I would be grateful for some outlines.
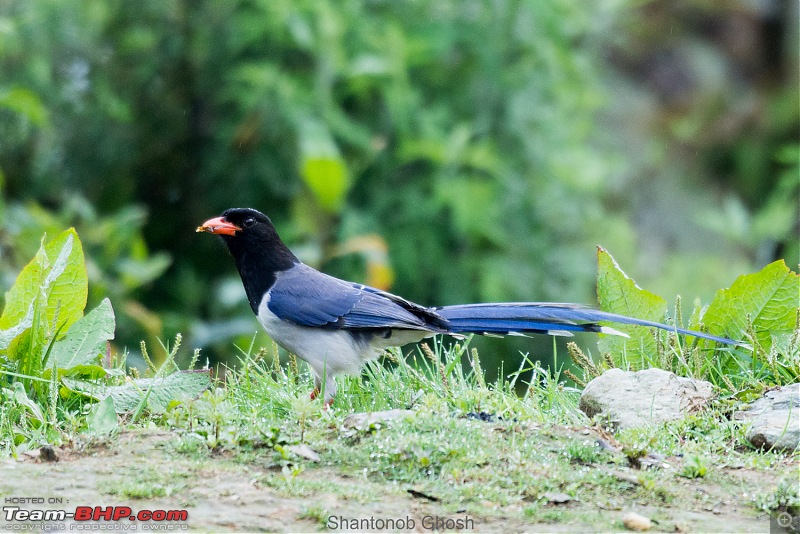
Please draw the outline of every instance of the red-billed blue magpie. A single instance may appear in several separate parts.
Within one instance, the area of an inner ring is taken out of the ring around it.
[[[625,334],[597,323],[608,322],[654,327],[723,343],[735,344],[733,340],[653,322],[600,311],[576,304],[527,302],[470,304],[439,307],[426,307],[379,289],[338,279],[318,271],[302,263],[281,240],[269,218],[255,209],[233,208],[202,224],[196,231],[217,234],[223,239],[234,259],[251,307],[268,334],[280,345],[310,364],[315,374],[315,388],[312,398],[318,394],[325,378],[325,404],[331,404],[336,390],[334,376],[341,373],[358,374],[363,363],[378,356],[387,348],[412,343],[437,334],[519,335],[532,334],[568,335],[572,332],[598,332],[621,335]]]

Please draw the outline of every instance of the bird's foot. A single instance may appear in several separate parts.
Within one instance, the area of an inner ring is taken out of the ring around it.
[[[310,398],[312,401],[316,399],[319,395],[320,394],[320,390],[318,388],[314,388],[310,394]],[[324,401],[323,409],[326,410],[333,404],[334,400],[333,398],[329,398]]]

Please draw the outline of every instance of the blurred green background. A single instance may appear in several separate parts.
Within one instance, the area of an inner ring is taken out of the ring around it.
[[[90,307],[109,295],[118,314],[117,347],[136,361],[140,339],[154,346],[181,331],[186,345],[202,347],[210,361],[230,361],[258,330],[230,258],[218,239],[193,233],[196,225],[232,206],[250,206],[270,215],[284,239],[304,261],[329,273],[381,287],[428,305],[510,300],[549,300],[594,303],[595,245],[605,246],[640,285],[667,298],[710,301],[715,290],[779,257],[798,266],[798,2],[451,0],[230,0],[106,1],[0,0],[0,172],[2,176],[0,284],[5,291],[39,246],[41,235],[76,225],[89,259]],[[552,352],[551,340],[482,341],[483,366],[491,371],[503,358],[509,371],[519,349],[545,361]]]

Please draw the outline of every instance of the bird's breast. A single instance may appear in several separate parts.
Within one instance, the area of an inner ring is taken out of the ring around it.
[[[344,330],[302,326],[280,318],[271,311],[268,306],[270,296],[268,291],[259,305],[257,316],[268,335],[282,347],[309,363],[320,376],[325,368],[328,374],[336,374],[340,373],[357,374],[363,362],[371,357],[371,348]]]

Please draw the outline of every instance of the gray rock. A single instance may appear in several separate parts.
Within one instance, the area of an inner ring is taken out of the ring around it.
[[[306,444],[295,445],[287,446],[286,449],[290,452],[302,458],[315,462],[320,462],[321,460],[318,454]]]
[[[581,396],[579,408],[590,417],[598,415],[608,420],[619,430],[644,426],[682,418],[685,414],[697,411],[705,407],[714,396],[713,385],[705,381],[680,377],[668,371],[653,368],[635,372],[622,370],[614,368],[607,371],[587,384]]]
[[[414,412],[410,410],[395,409],[387,411],[355,413],[347,416],[343,422],[344,429],[362,428],[363,429],[375,424],[379,424],[402,418],[412,417]]]
[[[800,449],[800,382],[766,392],[763,397],[757,400],[744,410],[736,412],[734,416],[736,420],[751,422],[751,427],[746,437],[756,448],[784,450],[790,452]]]

